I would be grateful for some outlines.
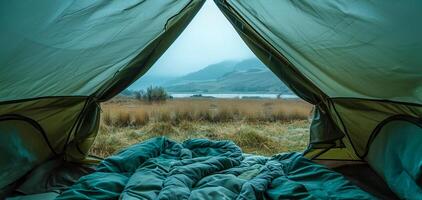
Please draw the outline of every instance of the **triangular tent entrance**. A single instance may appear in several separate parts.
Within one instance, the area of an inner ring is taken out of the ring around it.
[[[0,136],[2,154],[0,160],[0,187],[3,192],[36,166],[55,157],[62,157],[69,161],[88,162],[87,152],[95,138],[100,114],[98,104],[114,96],[143,74],[173,42],[201,7],[203,0],[179,0],[175,1],[62,1],[2,2],[0,8],[1,40],[0,57]],[[307,157],[317,159],[361,160],[365,158],[375,137],[388,122],[400,120],[420,125],[422,113],[422,58],[419,54],[422,48],[422,33],[420,3],[328,1],[320,2],[215,0],[217,4],[247,44],[262,61],[299,96],[316,106]],[[401,123],[403,130],[411,126],[406,123]]]

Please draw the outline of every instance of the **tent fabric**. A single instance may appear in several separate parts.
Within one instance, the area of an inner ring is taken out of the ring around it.
[[[79,178],[87,174],[92,173],[95,169],[95,165],[75,163],[71,162],[67,162],[60,158],[55,158],[57,159],[50,160],[35,168],[30,173],[26,175],[28,178],[21,182],[15,190],[18,194],[30,195],[54,191],[56,192],[67,188],[71,185],[75,183]]]
[[[267,157],[248,155],[243,155],[240,148],[230,141],[215,141],[204,139],[193,139],[178,143],[160,136],[132,146],[104,160],[97,168],[96,172],[83,177],[74,185],[57,197],[58,200],[71,199],[219,199],[328,199],[332,198],[339,199],[376,199],[374,197],[354,185],[340,174],[330,170],[307,159],[298,153],[279,154],[272,157]]]
[[[100,116],[99,103],[116,95],[147,71],[184,29],[201,7],[205,0],[178,0],[74,1],[33,0],[25,2],[13,1],[0,1],[0,71],[0,132],[2,153],[0,157],[0,197],[14,187],[18,180],[33,169],[50,160],[60,157],[67,161],[83,163],[97,162],[86,155],[97,134]],[[393,116],[404,116],[421,119],[422,113],[422,73],[420,52],[422,48],[421,28],[419,21],[422,14],[419,10],[422,2],[402,2],[388,1],[382,2],[341,0],[335,1],[291,1],[263,0],[246,1],[234,0],[215,0],[220,9],[253,52],[298,96],[315,105],[309,144],[305,156],[312,159],[362,160],[367,156],[377,128],[380,123]],[[20,168],[18,172],[9,173],[11,168]]]
[[[205,0],[184,0],[170,1],[166,0],[96,1],[59,1],[47,0],[22,2],[12,1],[0,1],[0,44],[0,129],[2,139],[0,161],[0,198],[12,188],[14,183],[32,169],[51,159],[62,157],[67,161],[87,163],[97,161],[87,157],[87,153],[97,134],[100,114],[99,102],[107,100],[120,92],[147,71],[184,29],[203,4]],[[11,167],[19,170],[11,174]]]
[[[313,160],[316,162],[323,165],[328,167],[333,170],[340,173],[353,183],[369,193],[375,195],[378,199],[389,200],[399,200],[400,198],[391,190],[382,177],[377,174],[366,161],[344,161],[322,160]]]
[[[70,1],[63,2],[51,1],[33,1],[24,3],[13,1],[3,2],[0,9],[1,39],[2,47],[0,55],[0,66],[8,66],[0,69],[2,76],[0,87],[0,101],[6,101],[51,96],[90,96],[94,94],[99,98],[107,90],[115,84],[117,78],[128,71],[136,72],[136,79],[147,66],[138,64],[145,62],[155,52],[162,54],[164,50],[156,49],[158,40],[165,40],[166,44],[160,43],[166,47],[170,45],[166,38],[174,25],[178,25],[179,20],[183,21],[185,25],[200,6],[203,1],[192,1],[188,0],[176,1],[157,0],[159,1],[125,1],[121,2],[97,1],[84,2]],[[27,13],[33,13],[29,19]],[[177,36],[172,35],[172,39],[174,40]]]
[[[8,104],[0,105],[0,138],[2,142],[0,148],[2,153],[0,155],[0,196],[15,184],[14,182],[34,168],[46,161],[60,154],[66,141],[66,137],[84,105],[83,99],[77,98],[69,98],[67,99],[45,99],[37,101],[30,101],[17,104]]]
[[[422,126],[417,123],[413,120],[410,121],[405,118],[394,118],[396,119],[388,120],[383,126],[378,129],[379,131],[373,141],[366,159],[368,162],[377,173],[384,178],[391,189],[402,199],[419,199],[422,195],[422,156],[422,146],[420,145],[422,141]],[[400,135],[396,133],[400,131]]]
[[[214,0],[248,45],[262,61],[268,65],[294,92],[317,107],[317,112],[311,127],[311,143],[309,153],[312,158],[361,160],[368,151],[367,146],[373,130],[384,119],[396,115],[422,116],[422,70],[420,66],[422,59],[418,54],[422,48],[421,27],[419,21],[422,15],[418,10],[420,2],[399,3],[394,1],[381,2],[361,1],[293,1],[261,0],[251,1],[229,0]]]
[[[225,5],[230,5],[244,20],[279,52],[303,75],[329,97],[346,97],[370,99],[387,99],[397,101],[418,103],[422,102],[422,85],[420,64],[422,59],[418,53],[422,48],[422,28],[419,22],[422,14],[416,10],[422,4],[418,2],[408,3],[400,3],[393,1],[383,2],[315,1],[296,2],[271,0],[267,1],[262,0],[252,1],[227,0]],[[391,85],[387,91],[382,90],[386,85]],[[390,15],[393,10],[396,15]],[[396,82],[392,86],[391,82]]]

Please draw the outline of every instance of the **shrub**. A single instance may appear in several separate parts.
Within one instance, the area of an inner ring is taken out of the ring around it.
[[[138,100],[145,101],[151,103],[155,102],[160,103],[165,101],[170,98],[170,97],[163,87],[157,87],[149,86],[146,91],[142,90],[135,92],[135,98]]]
[[[140,91],[135,92],[135,98],[138,100],[144,100],[145,92],[142,90],[138,90]]]

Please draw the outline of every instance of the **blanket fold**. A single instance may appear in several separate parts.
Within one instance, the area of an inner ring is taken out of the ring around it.
[[[350,182],[341,175],[306,159],[299,153],[289,153],[276,155],[272,157],[266,157],[243,154],[240,148],[231,141],[214,141],[206,139],[191,139],[181,143],[176,142],[163,137],[158,137],[133,145],[113,156],[106,158],[97,168],[95,172],[83,177],[74,185],[56,198],[61,200],[70,199],[121,199],[125,200],[140,199],[296,199],[300,198],[309,199],[376,199]]]

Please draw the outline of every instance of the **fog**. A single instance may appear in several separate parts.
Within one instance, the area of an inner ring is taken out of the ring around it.
[[[225,60],[238,60],[253,57],[255,56],[247,47],[231,25],[212,0],[207,0],[203,7],[179,37],[154,65],[147,74],[149,75],[172,76],[178,76],[186,74],[190,72],[196,71],[210,64],[216,63]]]

